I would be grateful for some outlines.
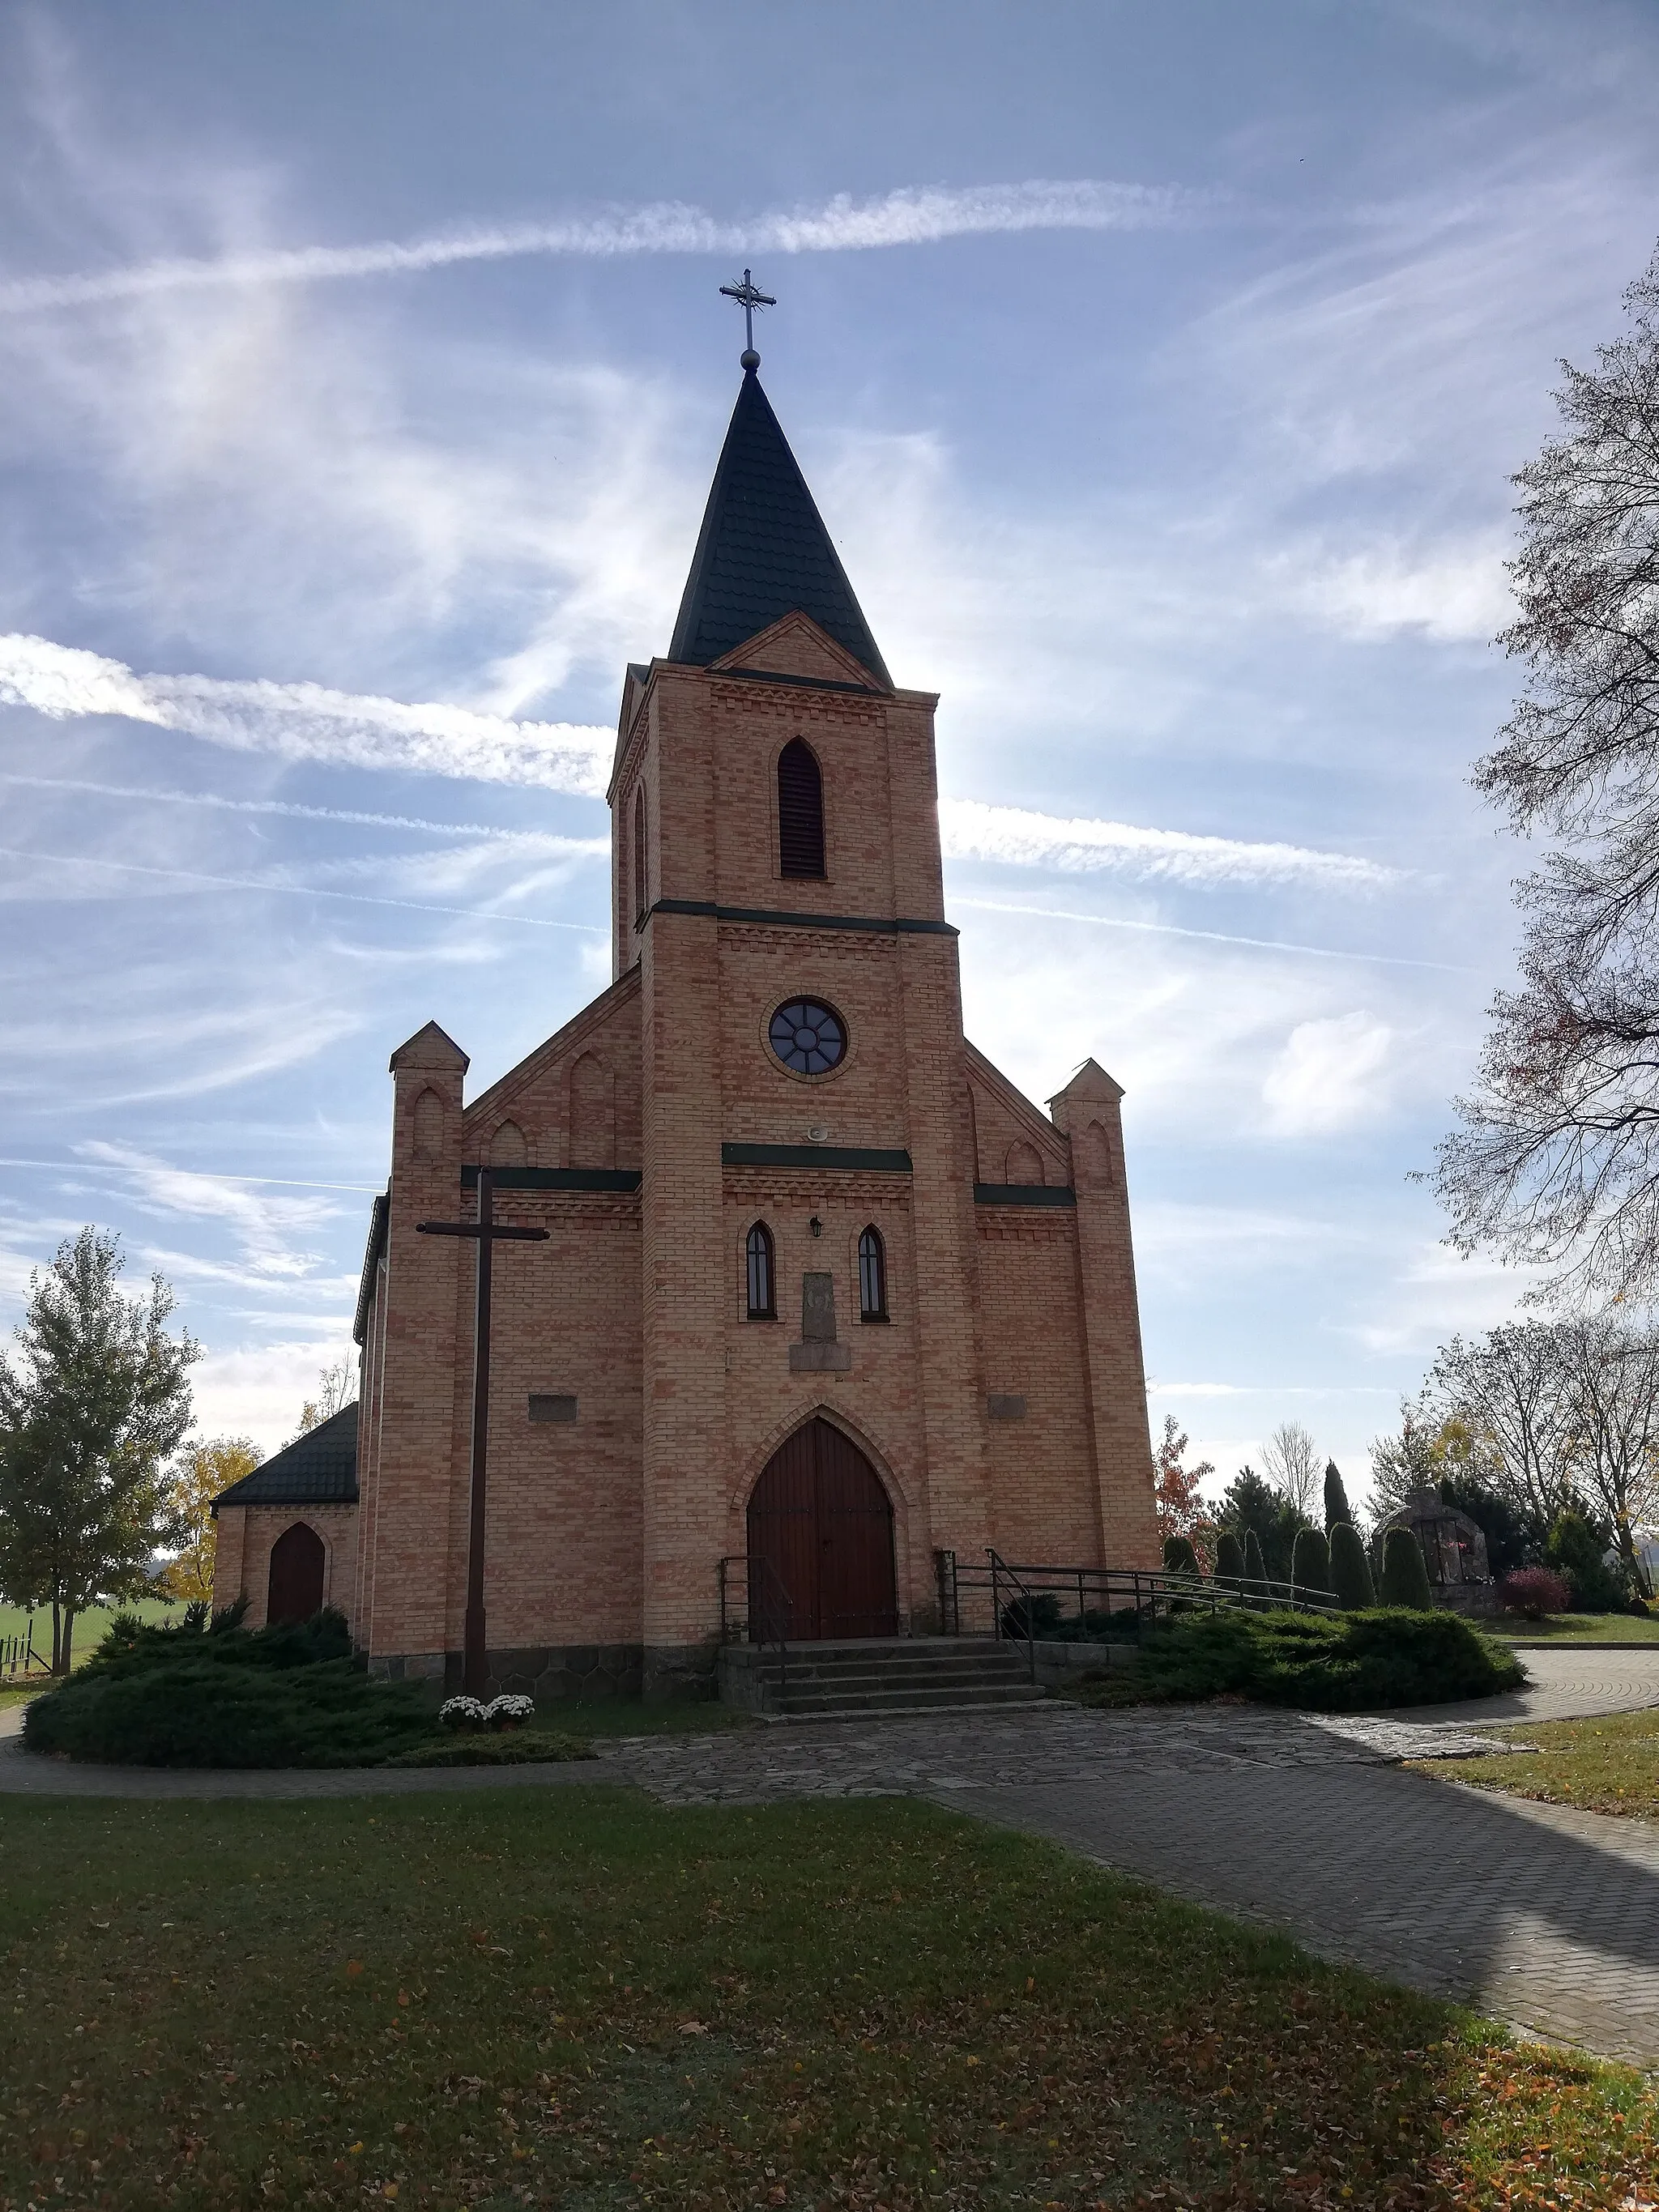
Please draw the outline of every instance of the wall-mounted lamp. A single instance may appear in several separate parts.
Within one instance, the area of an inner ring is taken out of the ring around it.
[[[815,1215],[809,1219],[809,1233],[814,1238],[820,1237],[823,1232],[823,1224],[821,1219]]]

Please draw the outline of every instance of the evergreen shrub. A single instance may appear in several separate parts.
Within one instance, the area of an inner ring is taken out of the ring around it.
[[[217,1616],[204,1633],[199,1607],[177,1625],[152,1626],[118,1617],[95,1656],[69,1680],[29,1704],[24,1720],[24,1745],[28,1751],[107,1763],[194,1767],[343,1766],[378,1764],[432,1737],[434,1717],[418,1685],[373,1682],[350,1655],[349,1629],[337,1611],[250,1632],[239,1626],[243,1608]]]
[[[1323,1487],[1325,1528],[1328,1538],[1338,1523],[1353,1524],[1353,1516],[1340,1472],[1334,1460],[1328,1462],[1325,1472]]]
[[[1416,1534],[1407,1528],[1392,1528],[1386,1532],[1383,1547],[1382,1569],[1378,1595],[1382,1606],[1426,1611],[1432,1607],[1433,1601],[1421,1547]]]
[[[1546,1550],[1547,1563],[1565,1576],[1571,1588],[1577,1610],[1596,1613],[1622,1613],[1627,1608],[1630,1593],[1624,1573],[1607,1565],[1602,1541],[1583,1513],[1571,1509],[1559,1515],[1549,1532]]]
[[[1338,1604],[1349,1612],[1372,1607],[1376,1601],[1370,1566],[1362,1539],[1351,1522],[1334,1523],[1330,1531],[1331,1585]]]
[[[1232,1609],[1211,1614],[1190,1614],[1150,1629],[1142,1640],[1135,1686],[1157,1699],[1200,1699],[1231,1693],[1268,1704],[1315,1711],[1344,1711],[1430,1704],[1485,1696],[1522,1686],[1527,1677],[1512,1653],[1455,1612],[1377,1609],[1330,1618],[1276,1610],[1258,1613]]]
[[[1311,1526],[1300,1530],[1296,1537],[1292,1559],[1292,1579],[1297,1596],[1306,1596],[1316,1601],[1330,1601],[1332,1593],[1329,1547],[1324,1534]]]
[[[1218,1580],[1235,1586],[1243,1582],[1246,1565],[1243,1548],[1236,1532],[1224,1528],[1218,1535],[1216,1545],[1216,1577]]]
[[[1258,1533],[1254,1527],[1246,1529],[1244,1545],[1245,1573],[1247,1581],[1265,1591],[1267,1577],[1265,1558]]]
[[[1194,1545],[1189,1538],[1180,1534],[1173,1534],[1164,1537],[1163,1547],[1163,1564],[1165,1573],[1175,1575],[1200,1576],[1200,1570]]]

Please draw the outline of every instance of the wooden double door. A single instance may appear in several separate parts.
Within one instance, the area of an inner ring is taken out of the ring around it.
[[[790,1436],[769,1461],[750,1496],[747,1524],[751,1634],[776,1633],[779,1591],[787,1595],[786,1632],[793,1641],[890,1636],[897,1633],[893,1516],[886,1492],[870,1461],[841,1430],[816,1417]]]

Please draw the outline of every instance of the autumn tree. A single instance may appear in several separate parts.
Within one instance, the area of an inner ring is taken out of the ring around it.
[[[1553,846],[1516,890],[1522,925],[1520,988],[1495,996],[1473,1094],[1456,1102],[1462,1126],[1440,1145],[1436,1183],[1451,1217],[1450,1242],[1466,1254],[1483,1246],[1549,1271],[1553,1286],[1633,1297],[1659,1295],[1659,252],[1626,296],[1630,326],[1584,370],[1563,362],[1556,400],[1563,428],[1518,475],[1521,545],[1510,567],[1519,611],[1499,641],[1524,669],[1524,689],[1492,751],[1476,766],[1475,784],[1520,833],[1542,833]]]
[[[169,1498],[181,1530],[182,1547],[159,1576],[160,1586],[171,1595],[188,1602],[211,1600],[217,1528],[211,1512],[212,1503],[226,1489],[261,1464],[261,1454],[250,1438],[219,1437],[191,1444],[184,1450],[169,1482]]]
[[[76,1617],[90,1603],[139,1595],[150,1586],[151,1556],[177,1537],[181,1525],[168,1494],[165,1466],[191,1427],[189,1367],[200,1352],[187,1334],[168,1334],[173,1296],[160,1274],[152,1278],[148,1295],[129,1298],[117,1283],[124,1261],[117,1237],[89,1226],[61,1245],[50,1268],[31,1274],[29,1303],[11,1360],[0,1354],[0,1526],[8,1531],[0,1555],[14,1599],[52,1607],[54,1673],[70,1670]]]
[[[1215,1474],[1213,1464],[1203,1460],[1189,1469],[1183,1464],[1189,1441],[1174,1415],[1166,1415],[1162,1437],[1154,1453],[1154,1489],[1158,1533],[1163,1539],[1177,1536],[1197,1541],[1210,1534],[1211,1517],[1201,1495],[1201,1484]]]

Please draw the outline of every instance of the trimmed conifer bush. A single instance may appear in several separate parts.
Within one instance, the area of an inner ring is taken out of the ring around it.
[[[1329,1536],[1331,1588],[1339,1605],[1348,1612],[1370,1608],[1376,1601],[1366,1551],[1358,1531],[1351,1522],[1339,1522],[1332,1527]]]
[[[1392,1528],[1385,1533],[1382,1577],[1378,1595],[1382,1606],[1425,1611],[1431,1608],[1433,1601],[1421,1546],[1415,1534],[1407,1528]]]
[[[1267,1601],[1269,1595],[1266,1565],[1258,1534],[1253,1527],[1246,1530],[1244,1550],[1245,1577],[1249,1595],[1261,1602]]]
[[[1354,1526],[1354,1518],[1340,1472],[1334,1460],[1328,1462],[1324,1478],[1324,1513],[1326,1534],[1328,1538],[1336,1525],[1341,1522]]]
[[[1292,1559],[1292,1579],[1297,1596],[1329,1601],[1332,1595],[1330,1553],[1326,1536],[1318,1529],[1310,1527],[1298,1531],[1295,1540]]]
[[[1219,1581],[1237,1587],[1243,1582],[1246,1570],[1244,1551],[1237,1534],[1232,1529],[1224,1529],[1218,1534],[1216,1546],[1216,1578]]]
[[[1165,1573],[1197,1577],[1200,1571],[1194,1547],[1190,1539],[1182,1534],[1170,1534],[1163,1540],[1163,1562]]]

